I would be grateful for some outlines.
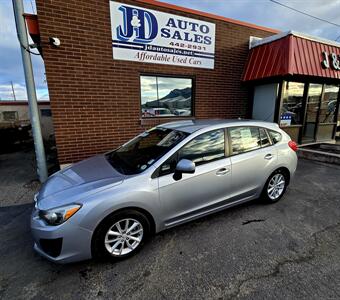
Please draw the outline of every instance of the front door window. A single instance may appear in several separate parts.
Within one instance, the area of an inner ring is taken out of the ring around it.
[[[194,162],[196,166],[216,160],[220,159],[225,157],[225,144],[224,129],[219,129],[217,130],[208,132],[198,136],[191,141],[180,150],[178,160],[183,158],[188,159]]]
[[[160,168],[160,174],[158,178],[159,196],[162,203],[165,226],[171,226],[177,223],[197,215],[207,210],[214,208],[221,203],[223,204],[228,199],[231,185],[231,169],[230,158],[225,156],[225,129],[218,129],[200,135],[194,138],[181,148],[178,153],[166,161]],[[196,166],[196,171],[192,174],[184,174],[180,180],[175,180],[173,174],[176,162],[182,159],[188,159],[194,162]],[[221,168],[226,173],[220,174]]]

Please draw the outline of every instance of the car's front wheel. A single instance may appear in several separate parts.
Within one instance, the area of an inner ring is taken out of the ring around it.
[[[274,203],[280,200],[284,194],[288,185],[288,177],[285,171],[280,169],[272,173],[268,179],[264,187],[262,194],[263,199],[267,202],[270,203]]]
[[[150,235],[150,225],[149,221],[145,215],[137,211],[131,210],[126,210],[111,215],[104,220],[95,231],[92,242],[92,252],[94,258],[108,258],[116,260],[129,257],[135,254],[142,246],[147,237]]]

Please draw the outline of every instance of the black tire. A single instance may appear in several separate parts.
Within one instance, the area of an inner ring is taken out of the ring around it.
[[[93,258],[103,260],[111,260],[115,261],[124,259],[132,256],[138,252],[142,247],[145,242],[150,236],[151,225],[147,217],[142,213],[138,211],[134,210],[124,210],[112,214],[105,218],[98,226],[95,231],[93,235],[92,242],[92,254]],[[116,255],[110,254],[108,250],[105,245],[105,238],[110,228],[115,224],[120,221],[125,219],[132,219],[137,221],[141,224],[143,231],[143,235],[140,242],[137,247],[130,252],[124,255],[123,254],[118,256]]]
[[[271,174],[267,180],[262,191],[261,198],[263,201],[270,204],[278,202],[283,196],[285,194],[287,187],[289,183],[289,177],[286,171],[282,169],[278,169]],[[274,199],[269,195],[268,190],[270,184],[273,178],[278,175],[282,175],[284,179],[284,184],[283,189],[279,196],[278,197]]]

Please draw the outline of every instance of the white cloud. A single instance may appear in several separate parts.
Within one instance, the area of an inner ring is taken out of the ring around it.
[[[340,33],[340,28],[317,20],[301,14],[266,0],[203,0],[199,1],[195,0],[164,0],[162,1],[187,7],[223,16],[277,29],[284,31],[293,30],[334,40]],[[335,23],[340,23],[339,13],[340,9],[340,0],[279,0],[279,2],[305,12]]]
[[[17,83],[13,83],[13,88],[12,90],[12,86],[9,82],[9,84],[0,84],[0,100],[27,100],[27,96],[26,89],[25,85],[22,85]],[[36,91],[38,100],[49,100],[48,91],[44,88],[37,88]],[[14,89],[14,94],[13,92]]]
[[[186,88],[191,87],[191,79],[178,78],[166,77],[158,77],[156,83],[156,77],[152,76],[143,76],[141,80],[141,99],[143,104],[149,101],[157,100],[157,96],[159,99],[169,94],[172,90],[177,89],[182,89]],[[158,87],[158,96],[157,93],[157,85]]]
[[[16,88],[17,99],[26,100],[27,96],[25,86],[25,82],[19,43],[17,37],[13,12],[12,1],[2,1],[0,3],[0,95],[1,99],[6,100],[6,97],[13,97],[11,90],[7,88],[12,81]],[[42,58],[39,56],[31,55],[37,93],[39,100],[39,96],[48,99],[48,91],[45,76],[45,70]],[[25,12],[32,13],[31,0],[24,0]]]
[[[0,100],[14,100],[15,98],[18,100],[23,100],[27,99],[26,95],[26,91],[25,86],[23,86],[19,84],[15,83],[17,84],[13,84],[14,94],[13,93],[13,92],[11,84],[0,84]],[[14,95],[15,93],[15,97],[14,99]]]

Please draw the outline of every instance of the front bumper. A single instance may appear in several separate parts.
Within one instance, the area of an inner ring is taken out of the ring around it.
[[[36,210],[34,208],[31,219],[31,229],[34,241],[34,249],[41,255],[54,262],[61,263],[69,263],[92,258],[91,251],[91,244],[92,232],[78,225],[75,219],[71,218],[64,223],[58,226],[49,226],[42,220],[39,217]]]

